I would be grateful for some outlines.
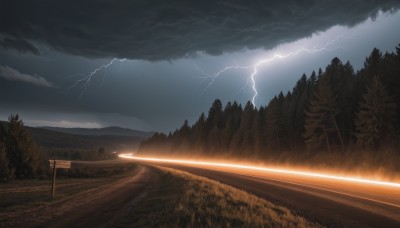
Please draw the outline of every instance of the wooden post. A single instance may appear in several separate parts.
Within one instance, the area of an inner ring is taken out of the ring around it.
[[[56,171],[56,161],[54,158],[53,170],[52,183],[51,194],[51,198],[54,199],[55,195],[55,187]]]
[[[53,160],[49,160],[50,167],[53,169],[52,181],[51,194],[51,198],[54,199],[55,197],[55,190],[56,172],[57,168],[70,169],[71,167],[71,161],[63,160],[56,160],[54,156]]]

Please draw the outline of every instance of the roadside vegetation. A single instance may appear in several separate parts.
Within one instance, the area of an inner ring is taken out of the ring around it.
[[[124,217],[120,217],[110,223],[116,226],[127,227],[320,227],[320,225],[310,222],[301,217],[294,214],[289,210],[283,207],[277,206],[265,200],[245,192],[209,179],[200,177],[181,171],[164,168],[154,169],[158,175],[154,181],[155,185],[148,195],[134,205],[134,206]]]

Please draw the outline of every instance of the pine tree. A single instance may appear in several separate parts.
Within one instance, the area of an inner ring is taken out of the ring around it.
[[[206,130],[207,126],[206,125],[206,120],[205,115],[206,114],[202,113],[197,121],[192,128],[194,132],[193,133],[194,137],[194,141],[192,149],[196,150],[197,151],[204,151],[207,149],[206,146],[206,138],[207,134]]]
[[[210,130],[214,128],[214,127],[221,128],[223,127],[223,113],[222,109],[223,107],[222,102],[218,99],[216,99],[213,103],[209,111],[207,122],[209,128],[208,129]]]
[[[312,87],[316,86],[317,80],[317,76],[315,72],[316,71],[313,71],[310,76],[308,80],[307,80],[309,87],[314,88]]]
[[[369,57],[367,57],[364,63],[364,69],[366,72],[368,79],[372,79],[372,78],[377,76],[380,72],[382,67],[382,53],[379,49],[375,48],[374,48]]]
[[[309,93],[307,89],[307,77],[304,73],[301,78],[297,81],[296,85],[293,89],[292,96],[292,101],[291,114],[289,115],[292,119],[293,130],[293,140],[298,150],[303,147],[304,143],[301,134],[304,130],[304,123],[305,119],[304,110],[308,101],[309,97]]]
[[[254,133],[252,127],[253,120],[254,116],[254,114],[257,110],[255,109],[253,104],[249,101],[248,101],[244,109],[241,124],[239,129],[242,133],[242,143],[241,148],[242,152],[252,153],[254,150]]]
[[[354,76],[354,72],[353,68],[348,61],[344,66],[339,58],[334,58],[328,66],[326,67],[325,76],[329,82],[331,88],[336,97],[336,106],[338,111],[340,111],[335,119],[337,123],[338,127],[335,127],[336,130],[340,128],[341,130],[337,135],[343,150],[345,150],[343,138],[348,139],[352,130],[352,116],[354,112],[353,108],[355,104],[352,104],[352,91]],[[344,136],[341,135],[344,134]]]
[[[191,138],[191,128],[189,125],[188,119],[187,121],[186,119],[180,129],[176,132],[174,146],[174,150],[179,151],[187,151],[189,148],[189,142]]]
[[[9,158],[12,169],[15,169],[15,176],[18,178],[29,178],[36,177],[39,173],[43,171],[43,159],[40,153],[29,132],[24,126],[22,121],[18,115],[11,115],[9,118],[8,131],[7,129],[5,144],[8,158]]]
[[[393,128],[396,117],[396,104],[388,93],[378,77],[374,77],[367,89],[367,93],[363,94],[362,99],[360,102],[360,107],[359,111],[356,115],[356,123],[355,121],[356,128],[357,146],[368,149],[375,150],[381,145],[383,141],[387,140],[393,132]]]
[[[295,131],[293,123],[293,115],[291,111],[291,109],[293,102],[293,98],[291,92],[288,92],[285,97],[281,109],[282,115],[281,119],[283,129],[282,132],[286,137],[285,143],[285,147],[289,150],[297,153],[296,148]]]
[[[266,110],[266,135],[269,149],[270,148],[271,149],[280,151],[281,149],[281,121],[282,116],[281,109],[281,105],[279,99],[275,96],[270,102],[267,107]]]
[[[224,129],[223,129],[221,134],[222,134],[221,138],[222,144],[223,147],[225,152],[229,151],[229,146],[230,146],[233,135],[235,133],[236,129],[235,124],[235,120],[233,114],[231,114],[227,116],[227,118]]]
[[[253,141],[251,141],[253,136],[251,131],[252,123],[254,108],[253,104],[249,101],[248,101],[242,113],[241,118],[240,125],[233,137],[230,146],[233,151],[234,149],[236,153],[241,153],[245,152],[244,150],[248,151],[252,151],[253,149]]]
[[[242,140],[241,137],[237,136],[238,130],[240,128],[243,111],[242,107],[235,101],[229,109],[225,109],[226,121],[225,127],[223,131],[224,143],[226,144],[225,146],[229,151],[233,152],[233,153],[237,151],[238,147],[238,145],[240,145]]]
[[[266,137],[265,134],[265,125],[266,125],[265,121],[265,117],[266,113],[264,107],[260,107],[260,108],[257,113],[256,111],[254,114],[252,129],[254,133],[254,148],[255,156],[259,158],[260,157],[262,156],[265,148]]]
[[[338,129],[335,118],[339,111],[336,108],[336,98],[333,93],[328,81],[326,77],[322,77],[318,84],[317,92],[315,92],[310,100],[309,107],[305,111],[305,131],[303,135],[308,150],[314,150],[323,148],[324,143],[329,152],[331,152],[332,136]]]
[[[10,163],[8,158],[6,149],[5,142],[6,133],[2,125],[0,123],[0,182],[4,182],[14,178],[14,174],[15,170],[14,169],[10,167]]]

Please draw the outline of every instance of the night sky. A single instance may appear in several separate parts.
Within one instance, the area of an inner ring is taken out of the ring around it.
[[[276,93],[289,91],[303,73],[310,75],[313,70],[324,69],[333,57],[339,57],[343,62],[350,61],[356,71],[362,67],[366,58],[375,46],[383,52],[392,52],[400,42],[400,2],[396,0],[381,1],[377,0],[287,1],[250,1],[244,0],[198,1],[158,0],[154,1],[136,0],[115,1],[109,0],[83,1],[49,0],[0,0],[0,120],[6,120],[9,115],[19,113],[27,126],[89,127],[119,126],[148,131],[170,131],[179,127],[185,119],[193,123],[203,111],[207,113],[212,102],[218,97],[224,103],[235,100],[243,104],[253,99],[256,106],[265,106]],[[254,70],[258,70],[254,77],[254,85],[251,79]],[[221,73],[217,76],[218,71],[234,66]]]

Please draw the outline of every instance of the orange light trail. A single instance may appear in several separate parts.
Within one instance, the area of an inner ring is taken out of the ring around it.
[[[372,184],[384,186],[399,187],[400,189],[400,183],[381,181],[376,180],[353,177],[338,176],[334,175],[322,174],[314,172],[294,171],[296,170],[281,169],[264,167],[225,163],[214,162],[198,161],[190,160],[170,159],[166,159],[150,157],[137,157],[130,154],[120,154],[119,157],[129,159],[140,161],[160,162],[165,163],[170,163],[192,165],[210,166],[219,167],[225,167],[241,169],[260,171],[265,172],[269,172],[286,174],[290,174],[300,176],[314,177],[321,178],[353,182],[368,184]]]

